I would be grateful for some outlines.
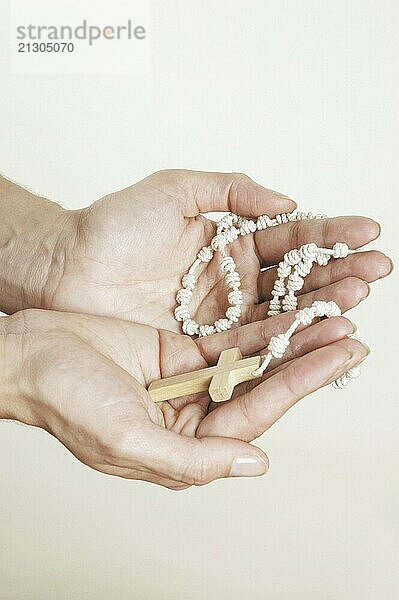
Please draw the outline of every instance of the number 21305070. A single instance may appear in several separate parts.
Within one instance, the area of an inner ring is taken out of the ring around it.
[[[73,52],[75,47],[73,43],[69,42],[69,43],[64,42],[62,43],[48,43],[30,43],[32,42],[24,43],[18,43],[18,52],[21,53],[27,52],[38,53],[52,53],[50,52],[58,53]]]

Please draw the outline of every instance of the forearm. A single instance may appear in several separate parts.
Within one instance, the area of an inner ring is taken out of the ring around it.
[[[71,213],[54,203],[33,194],[0,176],[0,310],[9,314],[26,307],[38,307],[45,308],[47,296],[57,286],[57,279],[62,268],[62,247],[71,230]]]

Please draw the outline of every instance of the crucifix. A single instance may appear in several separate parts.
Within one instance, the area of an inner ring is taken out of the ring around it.
[[[208,391],[211,398],[214,402],[222,402],[230,399],[237,384],[257,378],[252,373],[260,366],[261,356],[256,356],[243,359],[239,348],[231,348],[221,352],[217,365],[215,366],[158,380],[151,383],[148,389],[150,395],[154,402],[159,402],[199,392]]]

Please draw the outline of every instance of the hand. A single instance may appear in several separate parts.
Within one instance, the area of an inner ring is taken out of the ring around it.
[[[276,362],[262,379],[238,386],[231,401],[218,405],[210,404],[208,393],[155,404],[145,389],[149,382],[160,377],[202,368],[216,362],[221,350],[232,345],[239,345],[244,355],[263,352],[270,337],[287,326],[293,319],[293,314],[284,314],[195,342],[186,336],[114,319],[47,311],[28,310],[0,320],[0,418],[12,418],[45,429],[57,438],[82,462],[102,472],[127,478],[141,479],[175,489],[183,489],[191,485],[203,485],[217,478],[261,475],[267,470],[268,460],[263,451],[248,443],[267,429],[301,398],[345,372],[364,358],[368,351],[361,343],[347,337],[353,330],[352,324],[342,316],[322,321],[294,335],[285,361]]]
[[[296,204],[285,196],[262,187],[244,175],[185,171],[160,171],[131,187],[106,197],[84,210],[66,211],[55,204],[38,197],[0,177],[0,280],[2,287],[0,310],[9,313],[31,307],[114,316],[133,321],[180,332],[180,324],[174,320],[175,296],[181,284],[181,279],[202,246],[210,243],[215,231],[215,225],[199,213],[210,211],[227,210],[254,217],[264,213],[271,215],[294,210]],[[294,222],[241,238],[229,248],[241,273],[244,303],[241,321],[244,325],[265,317],[276,272],[274,268],[261,273],[259,268],[277,264],[286,251],[311,240],[322,246],[331,246],[337,241],[347,242],[351,248],[358,248],[379,236],[379,224],[362,217],[340,217],[334,219]],[[322,268],[314,267],[299,297],[299,306],[309,305],[314,295],[324,300],[335,300],[343,310],[342,302],[350,309],[369,292],[365,284],[388,274],[392,267],[388,258],[380,252],[361,252]],[[224,282],[212,262],[200,277],[191,312],[199,322],[208,323],[224,315],[226,298]]]
[[[215,232],[214,224],[199,213],[211,211],[230,211],[252,217],[292,211],[297,205],[285,196],[264,188],[243,175],[176,170],[158,172],[131,187],[103,198],[88,208],[72,213],[73,231],[56,248],[48,282],[42,295],[44,302],[42,308],[113,316],[132,321],[181,332],[180,325],[174,320],[175,296],[181,285],[181,279],[202,246],[209,244]],[[241,238],[229,248],[241,275],[244,300],[241,322],[245,324],[265,318],[271,291],[276,275],[276,268],[260,273],[260,268],[277,264],[286,251],[311,241],[330,248],[336,241],[347,242],[351,248],[358,248],[378,237],[380,228],[373,220],[361,217],[341,217],[333,219],[294,222]],[[342,307],[351,308],[369,293],[364,281],[370,282],[388,274],[392,268],[389,259],[380,252],[360,252],[322,268],[315,266],[300,295],[299,306],[309,306],[314,296],[326,300],[334,300]],[[223,278],[211,264],[199,278],[195,300],[192,308],[198,322],[209,323],[224,315],[226,298]]]

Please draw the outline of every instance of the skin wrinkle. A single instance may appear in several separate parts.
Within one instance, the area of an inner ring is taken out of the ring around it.
[[[248,183],[250,186],[253,182],[248,176],[242,173],[235,173],[235,177],[232,179],[228,188],[227,199],[229,211],[233,213],[239,212],[239,202],[242,202],[245,206],[250,204],[248,200],[250,196],[248,192]],[[251,207],[255,213],[262,214],[259,211],[259,201],[255,193],[251,200]]]
[[[231,179],[229,184],[227,188],[226,198],[227,200],[227,207],[229,212],[235,212],[232,208],[233,202],[232,197],[233,199],[232,193],[235,180],[238,174],[235,174],[235,177]],[[236,201],[236,196],[235,199]]]
[[[181,351],[179,350],[175,350],[177,351],[168,354],[167,357],[167,363],[169,363],[173,364],[174,360],[173,360],[175,356],[179,356],[181,353]],[[179,374],[178,371],[179,370],[167,368],[166,371],[167,373],[172,372]],[[164,368],[165,370],[165,365]]]
[[[59,256],[57,256],[57,269],[53,269],[54,263],[54,258],[55,250],[53,250],[52,256],[50,260],[50,266],[43,286],[41,292],[41,297],[40,306],[44,308],[50,307],[56,294],[60,283],[63,278],[64,278],[66,265],[65,254],[63,260],[59,261]],[[47,292],[46,290],[50,285],[50,280],[52,277],[52,270],[53,272],[57,271],[58,282],[56,284],[53,292]],[[62,271],[58,272],[59,267],[61,262],[61,270]],[[50,298],[47,300],[47,296]]]
[[[250,399],[249,395],[244,395],[238,396],[236,400],[238,408],[242,415],[247,427],[249,426],[250,431],[255,432],[253,440],[263,433],[263,432],[258,421],[254,421],[251,416],[251,411],[248,403]],[[270,404],[270,394],[266,396],[266,401]],[[243,441],[251,441],[252,435],[248,439]],[[267,408],[264,412],[267,413]]]
[[[126,359],[129,365],[130,365],[129,372],[133,373],[134,360],[135,359],[140,369],[143,374],[145,373],[145,369],[142,363],[142,361],[138,351],[134,347],[131,342],[131,338],[128,331],[127,325],[124,321],[121,326],[125,341],[129,350],[129,352],[125,354]],[[145,374],[143,377],[143,384],[146,385]],[[132,369],[130,372],[130,368]]]
[[[113,310],[112,315],[114,318],[118,318],[125,321],[124,317],[129,321],[134,321],[134,313],[131,312],[133,311],[129,311],[125,310],[127,311],[114,311]],[[166,309],[162,311],[157,313],[153,316],[154,321],[155,320],[163,315],[169,315],[169,311],[170,310]],[[147,304],[143,304],[142,307],[145,308],[147,307]],[[140,309],[140,304],[139,307]]]
[[[117,284],[114,282],[110,282],[109,284],[105,285],[103,285],[104,288],[117,287],[122,287],[121,285]],[[130,315],[129,311],[114,311],[113,314],[121,316],[126,315]],[[137,280],[130,282],[132,283],[125,283],[125,287],[130,287],[130,286],[134,287],[140,281],[136,279]],[[94,261],[95,260],[86,256],[85,259],[90,261]],[[164,293],[165,297],[168,294],[172,294],[172,291],[168,292]],[[161,314],[165,314],[167,312],[163,310]],[[146,282],[143,280],[144,283],[149,283],[148,280]],[[155,282],[154,278],[151,282]],[[101,261],[95,261],[98,263]],[[147,307],[148,303],[146,303]],[[108,268],[108,265],[104,265],[107,266]],[[105,263],[100,263],[103,264]]]
[[[137,382],[137,378],[132,376],[134,375],[126,369],[120,362],[115,362],[112,350],[104,351],[104,349],[110,346],[109,341],[108,344],[104,344],[104,340],[93,330],[90,330],[90,328],[86,327],[87,331],[90,331],[90,334],[96,338],[101,340],[103,343],[96,347],[95,351],[107,361],[110,365],[117,364],[118,367],[125,372],[127,376]],[[81,328],[79,331],[79,333],[75,332],[71,333],[70,330],[57,327],[55,331],[56,338],[58,341],[58,336],[60,331],[62,331],[66,334],[81,341],[88,350],[92,351],[92,347],[89,342],[87,338],[81,335]],[[120,355],[119,349],[113,348],[116,354]],[[143,402],[141,402],[142,406],[147,410],[147,405]],[[80,327],[85,328],[84,324],[80,323]],[[138,398],[141,400],[141,397]]]
[[[81,209],[79,212],[76,240],[76,246],[78,247],[82,244],[84,251],[83,258],[89,261],[98,262],[102,265],[101,261],[97,261],[95,258],[87,256],[87,251],[90,244],[88,238],[89,237],[99,240],[100,244],[103,240],[102,236],[102,232],[98,231],[94,228],[87,225],[90,217],[96,219],[99,208],[99,204],[101,201],[101,209],[106,213],[106,208],[102,200],[94,203],[88,207]],[[78,255],[74,246],[74,256]]]
[[[46,308],[50,308],[60,285],[65,275],[66,269],[66,255],[74,256],[70,250],[70,246],[74,247],[77,239],[77,231],[73,224],[75,220],[75,215],[79,213],[73,211],[67,211],[61,208],[61,215],[54,221],[53,228],[55,229],[59,228],[59,232],[55,239],[52,249],[47,272],[40,294],[41,301],[39,307]],[[59,222],[64,214],[64,223],[63,227],[59,227]],[[55,286],[49,282],[54,278],[56,282]],[[61,263],[61,273],[57,272]],[[67,234],[64,233],[67,228]],[[67,213],[71,212],[72,216]]]
[[[130,357],[120,349],[124,346],[120,344],[107,343],[103,336],[100,335],[95,327],[90,327],[86,320],[82,320],[79,337],[88,344],[88,340],[92,340],[96,341],[96,350],[108,359],[116,363],[121,368],[129,374],[133,378],[134,369],[131,368],[136,358],[137,364],[141,366],[136,351],[131,348],[132,353]],[[125,341],[129,344],[129,339],[122,325],[122,331],[125,336]],[[142,380],[138,382],[144,385],[145,383],[144,371]],[[85,330],[88,334],[85,338],[81,332]],[[134,377],[137,381],[137,372]],[[107,352],[104,352],[104,348],[107,348]]]
[[[156,186],[152,183],[148,182],[148,187],[156,192],[166,198],[173,203],[177,200],[175,199],[181,200],[181,198],[177,197],[177,199],[175,194],[168,193],[164,190]],[[192,215],[184,215],[185,211],[183,209],[182,214],[183,212],[183,217],[186,216],[188,217]]]

